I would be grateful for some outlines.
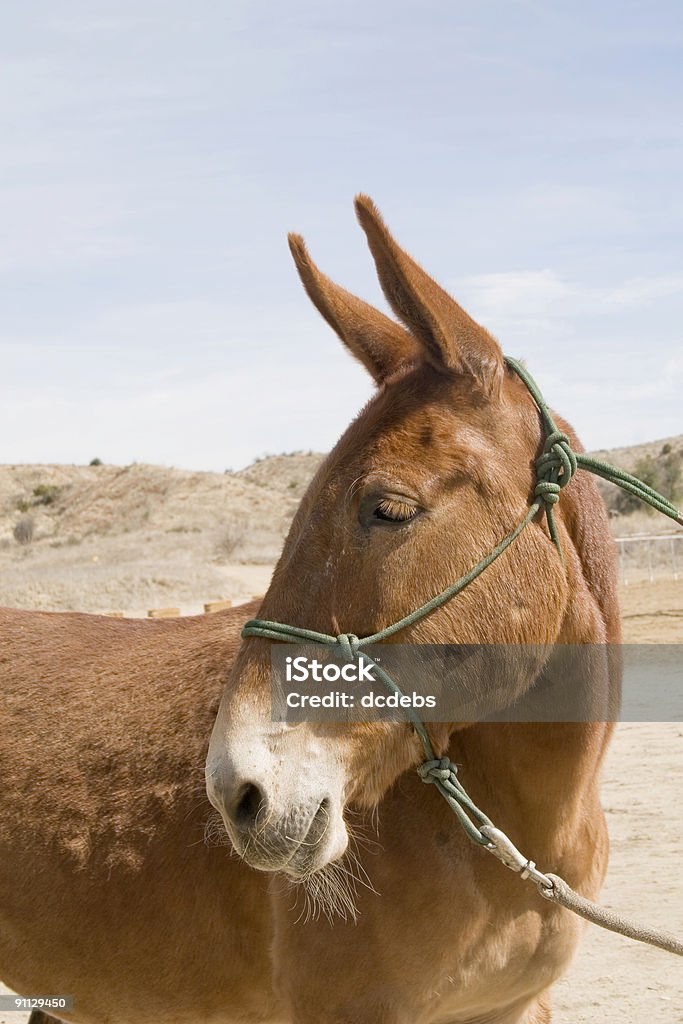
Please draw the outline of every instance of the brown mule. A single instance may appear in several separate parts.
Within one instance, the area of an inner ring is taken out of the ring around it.
[[[204,618],[148,622],[4,611],[0,639],[5,725],[0,734],[0,974],[17,991],[73,993],[75,1022],[266,1021],[275,1024],[541,1024],[550,1020],[548,990],[572,957],[581,930],[576,918],[546,902],[463,835],[445,803],[410,770],[422,755],[408,724],[282,726],[270,720],[269,644],[259,639],[238,640],[241,623],[254,609],[244,608]],[[327,632],[370,633],[408,613],[475,564],[524,516],[533,488],[533,462],[542,444],[538,414],[522,383],[505,368],[498,344],[396,245],[370,201],[361,196],[356,204],[389,302],[405,329],[338,287],[317,270],[296,235],[290,245],[306,289],[316,306],[375,379],[379,390],[320,468],[295,519],[259,615]],[[606,869],[607,839],[597,781],[611,726],[591,721],[573,724],[429,725],[433,745],[456,762],[470,795],[544,870],[556,872],[586,895],[596,896]],[[563,493],[557,517],[564,558],[560,559],[541,516],[501,558],[454,600],[399,638],[440,643],[598,643],[619,640],[614,556],[603,505],[591,478],[579,475]],[[220,690],[224,688],[206,766],[208,792],[241,859],[202,841],[206,812],[200,772]],[[610,704],[619,685],[614,666],[583,679],[580,662],[568,686],[585,686]]]

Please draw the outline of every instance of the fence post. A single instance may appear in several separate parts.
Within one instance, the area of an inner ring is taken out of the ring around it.
[[[232,600],[228,599],[204,603],[204,613],[209,614],[218,612],[232,607]]]

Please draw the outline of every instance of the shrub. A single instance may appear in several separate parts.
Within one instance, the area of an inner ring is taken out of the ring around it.
[[[658,489],[671,501],[675,503],[680,499],[682,491],[683,461],[683,453],[672,450],[670,445],[666,444],[662,449],[658,462],[660,469],[660,479],[661,485]]]
[[[57,485],[49,484],[39,484],[33,489],[34,505],[50,505],[56,501],[60,493],[60,489]]]
[[[89,464],[91,466],[100,466],[103,464],[101,459],[97,457],[91,460]]]
[[[17,522],[14,527],[13,532],[14,539],[21,545],[26,545],[30,543],[33,537],[34,528],[34,524],[33,520],[30,516],[24,515]]]
[[[228,560],[244,543],[247,537],[248,529],[246,520],[237,518],[231,521],[224,529],[217,545],[217,553]]]
[[[636,461],[632,471],[633,475],[659,492],[670,501],[676,504],[681,494],[681,484],[683,473],[683,457],[680,452],[673,451],[670,445],[664,445],[658,458],[647,454]],[[634,495],[620,488],[609,505],[621,514],[628,514],[640,508],[647,507]]]

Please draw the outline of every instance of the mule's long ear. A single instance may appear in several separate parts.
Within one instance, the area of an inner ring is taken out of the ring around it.
[[[354,356],[362,363],[379,384],[405,364],[421,360],[421,349],[408,331],[371,306],[337,285],[322,273],[311,259],[301,236],[291,233],[288,237],[291,252],[298,271],[307,293],[320,313],[335,331]]]
[[[382,288],[392,309],[422,344],[431,363],[439,368],[470,375],[485,393],[492,394],[499,392],[504,363],[502,351],[493,337],[470,317],[394,240],[372,200],[361,193],[355,201],[358,219],[367,236]]]

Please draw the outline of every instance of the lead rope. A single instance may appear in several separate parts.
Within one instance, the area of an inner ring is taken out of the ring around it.
[[[245,624],[241,635],[297,644],[308,643],[338,647],[345,661],[355,663],[361,654],[372,665],[376,678],[392,693],[403,696],[398,684],[363,649],[382,641],[419,621],[454,597],[489,567],[520,535],[541,511],[545,512],[550,535],[561,557],[562,552],[553,511],[562,491],[580,467],[626,490],[683,526],[683,514],[667,499],[641,480],[614,466],[581,453],[573,452],[568,435],[559,430],[538,386],[524,366],[508,356],[505,362],[525,384],[540,412],[545,428],[543,449],[535,464],[536,478],[533,502],[519,524],[483,559],[446,589],[395,623],[362,638],[350,633],[333,635],[268,620],[252,619]],[[507,867],[534,883],[543,897],[604,928],[673,953],[683,957],[683,942],[668,933],[642,926],[596,904],[577,893],[559,876],[543,873],[519,851],[505,833],[496,828],[484,812],[474,804],[457,777],[457,768],[449,758],[436,758],[424,723],[411,708],[402,708],[424,747],[425,761],[416,769],[423,782],[434,785],[455,814],[469,839],[495,856]]]

